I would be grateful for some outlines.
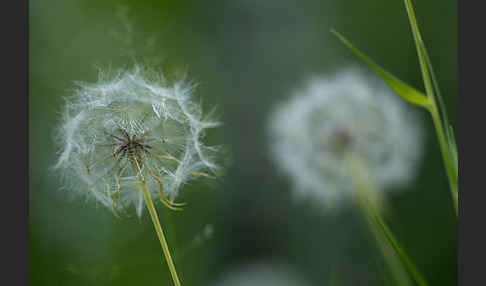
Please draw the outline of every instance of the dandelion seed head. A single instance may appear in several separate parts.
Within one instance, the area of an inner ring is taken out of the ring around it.
[[[390,190],[403,185],[412,180],[415,175],[421,154],[422,134],[417,117],[409,107],[384,84],[366,76],[358,69],[350,68],[337,73],[334,77],[315,77],[310,79],[300,88],[295,90],[288,101],[277,104],[269,120],[270,143],[269,147],[272,157],[280,168],[292,181],[295,194],[299,197],[323,202],[332,208],[353,195],[354,189],[349,166],[344,159],[347,154],[354,154],[365,160],[372,181],[379,189]]]
[[[146,182],[153,198],[167,197],[171,202],[176,198],[181,188],[188,182],[198,177],[203,172],[216,172],[219,167],[215,161],[219,147],[207,146],[202,142],[206,129],[218,126],[219,122],[203,114],[201,106],[193,102],[194,85],[185,78],[171,84],[159,73],[146,67],[137,66],[130,70],[121,70],[114,72],[101,72],[96,83],[78,82],[73,95],[66,100],[56,138],[59,146],[59,157],[54,169],[60,169],[66,184],[65,188],[79,191],[109,207],[119,211],[133,206],[140,217],[143,199],[138,184],[142,181]]]
[[[255,263],[240,266],[222,276],[219,280],[212,284],[215,286],[225,286],[229,285],[234,286],[306,286],[310,285],[290,266],[279,262],[267,261],[263,261]]]

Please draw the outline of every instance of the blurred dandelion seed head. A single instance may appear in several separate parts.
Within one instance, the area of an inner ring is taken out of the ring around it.
[[[80,83],[72,96],[66,99],[62,121],[57,132],[57,140],[60,147],[59,158],[55,168],[61,170],[66,183],[65,188],[79,191],[115,210],[122,210],[134,205],[140,217],[143,204],[143,196],[137,185],[142,181],[146,182],[153,198],[174,200],[185,183],[209,172],[216,173],[219,168],[215,161],[218,147],[204,145],[202,141],[206,129],[218,126],[219,122],[211,118],[212,114],[204,116],[200,105],[193,102],[194,85],[184,78],[170,85],[160,73],[145,67],[136,66],[132,69],[105,73],[100,71],[99,81],[95,83]]]
[[[217,286],[293,286],[306,286],[311,285],[295,272],[293,268],[285,264],[274,262],[263,261],[261,262],[241,266],[223,275],[217,282],[211,285]]]
[[[332,78],[324,77],[315,77],[308,80],[303,87],[294,91],[291,99],[276,106],[269,120],[270,143],[269,148],[277,164],[293,183],[295,192],[298,197],[318,200],[331,207],[352,196],[354,189],[349,166],[345,161],[345,154],[354,154],[365,160],[372,182],[383,191],[409,182],[415,176],[422,150],[422,134],[417,117],[409,107],[384,84],[368,77],[357,69],[349,68],[336,74]]]

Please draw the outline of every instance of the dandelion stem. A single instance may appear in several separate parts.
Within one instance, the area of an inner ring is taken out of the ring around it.
[[[359,203],[361,209],[366,217],[370,229],[373,234],[396,281],[400,285],[410,285],[403,272],[403,265],[415,280],[419,286],[429,286],[424,277],[400,245],[386,224],[381,215],[380,202],[377,196],[377,191],[370,180],[368,175],[360,159],[354,156],[349,156],[350,166],[353,173],[353,178],[358,189]],[[393,254],[397,255],[403,264],[402,267],[396,263],[399,262]],[[390,253],[389,248],[393,249],[395,253]]]
[[[166,260],[175,286],[180,286],[181,284],[178,277],[175,266],[172,259],[167,242],[164,235],[162,228],[159,221],[158,216],[151,197],[148,187],[145,181],[142,181],[142,187],[141,189],[144,195],[147,207],[149,211],[156,231],[163,250],[164,255]]]
[[[398,257],[395,251],[388,242],[387,238],[384,234],[380,229],[374,218],[379,216],[372,215],[372,210],[363,205],[362,204],[361,209],[365,215],[369,228],[374,237],[381,252],[389,268],[391,275],[392,275],[397,286],[411,286],[412,284],[407,275],[407,273]]]
[[[402,261],[406,266],[412,275],[415,279],[418,285],[423,286],[428,286],[428,284],[423,276],[408,256],[402,248],[394,236],[389,229],[380,215],[375,214],[374,219],[378,226],[382,229],[383,233],[386,237],[395,250]]]

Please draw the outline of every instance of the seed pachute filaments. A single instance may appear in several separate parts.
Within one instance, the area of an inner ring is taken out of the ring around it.
[[[180,187],[190,180],[200,177],[212,177],[219,168],[214,161],[218,148],[204,145],[201,141],[207,128],[219,126],[218,122],[203,116],[201,107],[192,101],[193,85],[184,80],[179,81],[171,85],[157,73],[139,66],[129,71],[122,71],[114,76],[102,74],[99,81],[94,84],[79,83],[80,88],[68,100],[63,114],[64,120],[59,133],[59,140],[62,144],[61,153],[56,167],[62,169],[69,187],[80,191],[89,190],[88,194],[111,209],[117,214],[121,211],[128,213],[131,206],[135,207],[140,217],[143,206],[143,196],[139,189],[140,182],[144,182],[154,198],[159,199],[172,210],[180,210],[182,204],[174,203]]]

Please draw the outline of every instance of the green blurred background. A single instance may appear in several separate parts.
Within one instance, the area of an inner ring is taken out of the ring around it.
[[[212,281],[240,264],[265,259],[282,261],[292,266],[313,285],[328,285],[331,276],[343,285],[387,285],[384,264],[358,214],[351,209],[331,214],[293,203],[288,179],[280,174],[270,159],[266,145],[265,121],[272,104],[287,97],[288,91],[310,75],[329,74],[343,66],[357,65],[369,70],[330,34],[331,27],[343,34],[377,62],[401,79],[423,90],[415,49],[403,0],[330,0],[152,1],[46,0],[30,2],[29,195],[29,272],[31,285],[172,285],[153,227],[147,213],[141,218],[117,218],[107,209],[60,190],[59,178],[50,168],[57,158],[53,137],[64,97],[72,91],[74,81],[96,81],[98,67],[107,68],[129,67],[136,61],[147,59],[171,76],[186,71],[199,85],[197,92],[205,104],[218,106],[224,126],[211,133],[208,139],[212,144],[225,144],[230,151],[232,163],[220,183],[193,183],[182,191],[182,200],[190,204],[183,213],[172,213],[158,206],[184,285],[210,285]],[[451,205],[447,182],[432,125],[425,112],[420,112],[427,135],[427,144],[420,175],[415,184],[389,197],[392,212],[386,217],[393,231],[432,285],[457,285],[457,222]],[[456,127],[458,85],[457,62],[457,2],[452,0],[414,1],[417,18],[441,87],[452,123]],[[212,236],[196,246],[195,242],[209,225],[213,230]]]

